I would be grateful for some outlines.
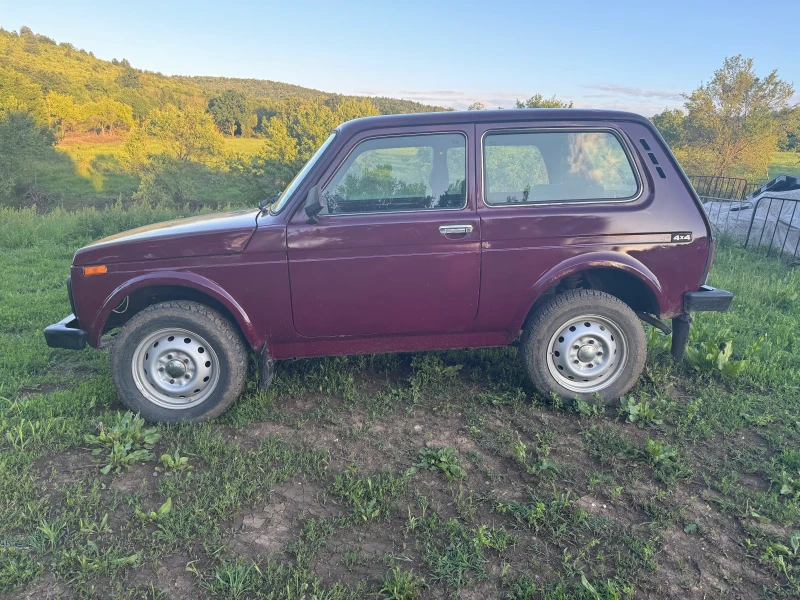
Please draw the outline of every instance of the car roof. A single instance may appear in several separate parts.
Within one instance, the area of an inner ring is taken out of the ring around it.
[[[649,121],[643,116],[630,112],[610,110],[565,108],[567,109],[511,109],[433,112],[374,116],[355,119],[342,124],[335,130],[348,135],[365,130],[398,127],[452,124],[528,121],[631,121],[649,125]]]

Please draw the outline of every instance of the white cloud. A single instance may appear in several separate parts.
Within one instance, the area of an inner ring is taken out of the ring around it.
[[[601,92],[601,94],[588,95],[585,97],[595,97],[616,96],[656,99],[664,101],[679,102],[683,100],[682,94],[676,91],[655,89],[648,89],[637,87],[609,83],[601,84],[583,85],[580,87]]]
[[[514,106],[516,100],[530,97],[531,94],[508,92],[469,92],[461,90],[363,90],[355,93],[362,95],[395,97],[427,104],[462,110],[476,102],[481,102],[488,108],[504,107],[509,108]]]
[[[628,111],[648,116],[658,113],[667,108],[679,107],[683,101],[681,93],[669,90],[640,88],[609,83],[586,85],[580,87],[595,92],[576,95],[556,94],[557,97],[566,101],[573,101],[575,107],[620,110]],[[426,104],[462,110],[476,102],[483,103],[486,108],[513,107],[517,99],[523,100],[532,96],[536,92],[504,91],[468,91],[455,89],[433,90],[363,90],[355,92],[360,95],[397,97]]]

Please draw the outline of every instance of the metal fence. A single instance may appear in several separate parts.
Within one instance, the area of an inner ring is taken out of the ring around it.
[[[800,217],[800,199],[764,195],[748,201],[747,196],[758,189],[763,184],[750,182],[742,178],[699,175],[690,175],[689,179],[700,197],[709,219],[717,233],[729,238],[735,243],[768,256],[775,256],[793,265],[800,263],[800,230],[794,218]]]
[[[728,177],[712,175],[688,175],[689,179],[699,196],[702,196],[735,200],[742,200],[759,188],[763,184],[750,182],[743,178]]]
[[[800,233],[794,221],[796,215],[800,216],[798,209],[800,199],[763,196],[755,199],[744,247],[759,250],[766,247],[766,256],[773,254],[793,264],[798,263],[798,251],[800,247]]]

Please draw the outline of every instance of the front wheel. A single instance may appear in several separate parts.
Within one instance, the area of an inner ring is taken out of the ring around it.
[[[217,311],[196,302],[173,301],[153,305],[143,310],[126,323],[114,341],[111,352],[111,374],[117,393],[128,408],[152,422],[204,421],[220,415],[242,392],[246,381],[247,359],[245,348],[237,331],[231,323]]]
[[[643,370],[646,357],[646,339],[642,325],[633,311],[619,299],[606,293],[594,290],[572,290],[556,296],[537,308],[525,324],[521,341],[521,356],[524,367],[538,391],[547,396],[554,394],[560,398],[590,400],[597,395],[607,403],[617,400],[633,387]]]

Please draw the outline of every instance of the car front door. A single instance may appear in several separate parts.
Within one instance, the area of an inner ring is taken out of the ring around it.
[[[363,133],[344,149],[318,183],[323,212],[311,223],[301,208],[289,222],[287,237],[294,327],[304,337],[320,337],[442,333],[467,329],[477,315],[480,280],[480,223],[468,182],[474,181],[474,166],[469,147],[471,127],[387,131],[378,136]]]

